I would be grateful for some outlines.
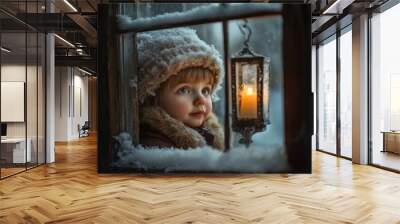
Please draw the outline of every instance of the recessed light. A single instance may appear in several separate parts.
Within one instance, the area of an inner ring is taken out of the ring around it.
[[[3,47],[1,47],[1,51],[3,51],[7,53],[10,53],[12,51],[10,49]]]
[[[68,45],[73,48],[75,48],[75,45],[74,45],[65,39],[60,36],[56,34],[53,35]]]
[[[78,12],[78,10],[69,2],[67,1],[69,0],[63,0],[65,4],[67,4],[74,12]]]
[[[89,72],[78,67],[78,71],[79,70],[84,73],[90,76],[92,76],[92,73],[89,73]]]

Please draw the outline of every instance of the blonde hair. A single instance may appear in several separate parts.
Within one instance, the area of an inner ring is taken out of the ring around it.
[[[159,97],[161,90],[165,88],[170,89],[181,83],[191,83],[195,82],[204,81],[208,82],[212,87],[212,91],[214,90],[216,82],[215,75],[208,69],[200,67],[190,67],[180,71],[175,75],[171,75],[169,79],[162,83],[156,93],[156,96],[152,97],[147,97],[149,98],[145,100],[144,105],[158,105],[159,99]]]
[[[213,88],[215,84],[215,80],[214,76],[211,71],[205,68],[197,67],[191,67],[182,70],[178,72],[178,74],[170,76],[170,78],[165,82],[161,84],[160,89],[167,88],[172,88],[177,85],[181,83],[187,83],[185,82],[191,83],[195,82],[204,81],[208,82]]]

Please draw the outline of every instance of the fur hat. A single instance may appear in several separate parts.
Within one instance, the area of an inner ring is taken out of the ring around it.
[[[195,30],[187,28],[175,28],[142,33],[137,35],[138,49],[139,71],[138,94],[141,103],[150,95],[155,95],[155,91],[160,87],[160,84],[168,80],[170,76],[178,74],[181,70],[192,67],[201,67],[210,70],[214,76],[215,80],[213,88],[213,99],[215,99],[215,93],[220,87],[224,73],[223,68],[223,64],[219,52],[215,49],[213,45],[209,45],[200,39],[197,35]]]

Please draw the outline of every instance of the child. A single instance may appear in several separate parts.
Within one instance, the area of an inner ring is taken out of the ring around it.
[[[139,78],[138,93],[140,103],[140,144],[147,146],[170,147],[185,149],[199,147],[207,145],[219,150],[224,150],[224,139],[223,130],[216,117],[212,112],[212,96],[220,85],[223,74],[222,62],[218,52],[214,48],[198,38],[194,30],[186,28],[179,28],[142,33],[138,35]]]

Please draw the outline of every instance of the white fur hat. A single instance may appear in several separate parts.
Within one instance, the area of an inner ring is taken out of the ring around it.
[[[139,68],[139,72],[138,95],[140,102],[144,102],[147,96],[151,95],[155,95],[155,91],[159,88],[161,83],[165,82],[172,75],[178,74],[181,70],[192,67],[202,67],[208,69],[214,74],[216,82],[213,87],[213,97],[220,87],[224,73],[223,64],[219,52],[215,49],[213,45],[209,45],[200,39],[197,35],[195,30],[187,28],[175,28],[142,33],[137,35]]]

